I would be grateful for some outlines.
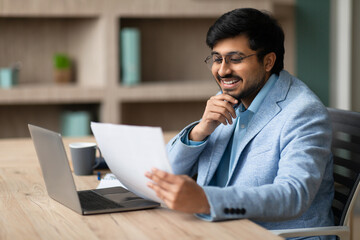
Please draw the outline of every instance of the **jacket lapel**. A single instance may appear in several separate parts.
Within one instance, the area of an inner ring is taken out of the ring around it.
[[[226,187],[230,182],[231,178],[238,163],[241,154],[244,149],[248,144],[266,125],[274,117],[278,114],[281,110],[277,103],[283,101],[286,97],[289,90],[291,81],[290,80],[291,75],[285,71],[281,71],[279,78],[273,87],[270,91],[268,95],[264,100],[262,104],[251,120],[248,127],[247,131],[244,136],[238,144],[235,161],[227,182]]]
[[[208,166],[207,169],[207,173],[205,174],[206,178],[202,180],[204,185],[208,185],[213,177],[218,166],[221,160],[227,146],[234,130],[235,126],[235,124],[229,125],[224,126],[226,125],[221,124],[218,128],[219,128],[217,132],[213,132],[217,134],[213,139],[215,140],[211,142],[212,147],[211,145],[210,147],[215,150],[209,152],[210,153],[211,152],[211,155],[207,157],[203,158],[207,162]]]

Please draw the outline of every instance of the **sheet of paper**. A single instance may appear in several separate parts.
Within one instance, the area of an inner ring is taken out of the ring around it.
[[[147,182],[151,181],[143,175],[153,167],[172,173],[171,167],[167,157],[161,128],[157,127],[132,126],[126,125],[119,125],[103,123],[99,123],[91,122],[91,128],[102,154],[107,164],[112,172],[121,183],[129,190],[141,197],[161,203],[164,203],[161,199],[157,197],[154,191],[147,186]]]
[[[114,187],[122,187],[126,188],[116,177],[113,173],[107,173],[100,181],[99,186],[98,184],[97,189],[107,188]]]

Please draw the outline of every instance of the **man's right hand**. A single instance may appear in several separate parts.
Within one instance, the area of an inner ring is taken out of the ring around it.
[[[199,124],[196,125],[192,130],[189,135],[189,139],[195,141],[202,141],[208,136],[222,123],[225,125],[233,123],[232,118],[236,118],[235,108],[234,110],[233,106],[238,104],[238,100],[231,96],[223,93],[224,94],[214,96],[209,99],[206,106],[202,119]]]

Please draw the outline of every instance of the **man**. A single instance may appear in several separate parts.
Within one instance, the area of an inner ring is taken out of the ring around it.
[[[331,128],[327,111],[321,102],[302,82],[283,70],[284,36],[282,29],[272,17],[255,9],[236,9],[220,17],[209,30],[207,36],[207,44],[211,49],[211,55],[205,59],[222,91],[208,100],[202,119],[186,127],[167,146],[169,158],[175,175],[155,169],[145,174],[151,180],[148,185],[172,209],[195,214],[202,219],[213,221],[229,219],[249,218],[268,229],[281,229],[326,226],[333,225],[331,206],[333,195],[332,156],[330,151],[331,139]],[[190,177],[197,174],[197,183]]]

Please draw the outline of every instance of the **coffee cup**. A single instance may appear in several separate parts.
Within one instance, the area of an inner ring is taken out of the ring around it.
[[[96,143],[84,142],[76,142],[69,145],[71,154],[73,169],[75,174],[78,175],[90,175],[93,173],[93,169],[97,167],[100,163],[100,161],[96,161],[96,150],[100,151],[99,152],[100,158],[98,159],[101,159],[101,154],[100,150],[97,146]]]

